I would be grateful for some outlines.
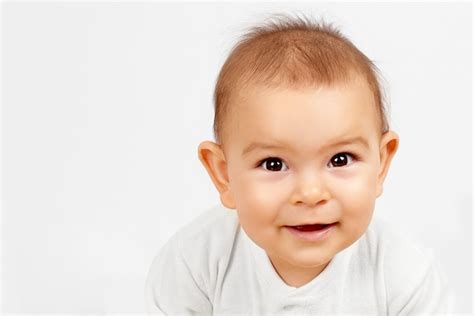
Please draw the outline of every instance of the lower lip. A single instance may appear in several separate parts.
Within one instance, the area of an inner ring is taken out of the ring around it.
[[[337,223],[334,223],[329,225],[323,229],[315,231],[301,231],[293,227],[289,226],[285,226],[292,234],[300,239],[307,241],[317,241],[325,239],[328,235],[328,234]]]

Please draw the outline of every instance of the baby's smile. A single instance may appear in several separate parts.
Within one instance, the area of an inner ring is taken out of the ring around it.
[[[295,236],[295,237],[305,241],[309,241],[313,242],[322,240],[328,238],[330,232],[337,223],[333,223],[331,224],[313,224],[309,225],[291,226],[286,226],[284,227]]]
[[[302,89],[256,87],[246,90],[245,98],[235,100],[234,109],[227,122],[227,134],[222,146],[230,189],[220,197],[227,208],[236,209],[240,224],[250,238],[267,253],[275,268],[284,277],[284,270],[306,269],[313,267],[316,275],[339,252],[355,242],[365,231],[371,219],[375,200],[381,192],[380,161],[380,145],[383,140],[381,126],[373,94],[365,81],[355,76],[350,81],[329,86],[309,87]],[[388,133],[384,138],[393,138],[394,134]]]
[[[443,312],[449,310],[446,283],[434,260],[432,249],[423,249],[391,229],[384,220],[373,216],[376,199],[383,193],[383,184],[399,142],[397,134],[390,130],[383,87],[376,64],[333,26],[309,20],[284,18],[252,28],[234,47],[220,70],[214,92],[214,141],[202,141],[198,149],[198,155],[216,188],[222,205],[203,214],[175,234],[154,261],[147,284],[147,303],[167,314],[331,314],[392,315]]]

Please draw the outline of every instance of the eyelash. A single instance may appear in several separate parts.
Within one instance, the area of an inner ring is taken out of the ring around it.
[[[348,152],[341,152],[332,156],[328,164],[330,164],[332,158],[338,155],[346,155],[351,157],[352,161],[352,163],[359,160],[359,157],[355,154]],[[260,160],[256,167],[262,167],[263,164],[268,160],[273,159],[277,159],[283,161],[281,158],[270,156],[272,157],[263,158],[265,159]],[[346,164],[345,166],[339,167],[331,167],[334,168],[340,168],[348,166]],[[277,171],[268,171],[271,172],[279,172]],[[265,168],[264,170],[266,171]]]

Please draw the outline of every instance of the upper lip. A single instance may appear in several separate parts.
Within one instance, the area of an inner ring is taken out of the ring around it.
[[[306,223],[294,225],[286,225],[289,226],[297,226],[312,225],[328,225],[336,223],[337,222],[333,222],[321,223],[320,222],[316,223],[312,222],[313,223]]]

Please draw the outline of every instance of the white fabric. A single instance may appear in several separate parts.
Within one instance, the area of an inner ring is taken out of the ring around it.
[[[363,236],[349,247],[337,254],[322,273],[308,283],[298,288],[289,286],[278,276],[264,250],[254,243],[240,226],[235,212],[219,205],[209,210],[181,229],[163,246],[151,265],[145,288],[146,306],[148,313],[163,313],[167,315],[186,314],[222,315],[241,314],[263,315],[286,314],[296,314],[325,315],[329,314],[394,315],[447,313],[453,310],[454,298],[444,273],[439,267],[431,251],[411,242],[390,228],[386,221],[375,215]]]

